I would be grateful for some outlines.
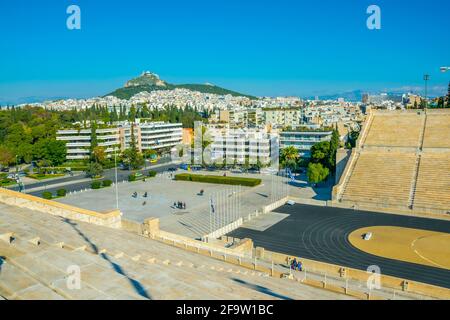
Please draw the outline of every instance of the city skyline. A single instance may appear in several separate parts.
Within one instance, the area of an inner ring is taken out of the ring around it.
[[[169,83],[212,83],[225,88],[257,96],[319,96],[359,90],[371,92],[396,91],[413,91],[420,94],[423,89],[423,74],[430,74],[429,95],[444,95],[447,91],[449,76],[440,72],[439,67],[449,64],[450,45],[445,41],[445,31],[449,29],[450,23],[446,17],[450,4],[438,1],[422,4],[396,0],[395,4],[380,0],[375,2],[381,8],[381,30],[369,30],[366,26],[368,1],[337,4],[331,1],[320,4],[286,1],[281,4],[268,2],[239,4],[235,1],[224,3],[199,1],[192,3],[175,2],[171,4],[131,2],[124,5],[117,3],[78,1],[63,1],[59,4],[50,6],[48,1],[25,4],[21,2],[0,4],[0,28],[4,40],[0,45],[0,104],[13,104],[27,101],[60,98],[86,98],[105,95],[145,70],[154,71]],[[81,10],[81,30],[68,30],[66,26],[67,6],[77,4]]]

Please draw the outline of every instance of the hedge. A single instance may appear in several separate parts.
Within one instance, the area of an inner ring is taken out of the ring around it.
[[[136,174],[132,174],[128,176],[128,181],[130,182],[134,182],[139,180],[143,180],[147,177],[144,175],[136,176]]]
[[[112,181],[110,180],[105,180],[102,182],[102,186],[105,187],[110,187],[112,185]]]
[[[45,167],[37,168],[37,170],[46,171],[46,172],[50,171],[63,172],[67,170],[69,167],[71,170],[72,171],[86,171],[87,167],[88,166],[83,166],[77,165],[79,166],[75,166],[57,167]]]
[[[0,186],[7,186],[11,185],[16,184],[16,181],[13,179],[4,178],[0,178],[1,179],[0,182]]]
[[[157,174],[157,172],[153,170],[150,170],[148,173],[148,177],[155,177]]]
[[[100,181],[95,181],[91,183],[91,188],[94,189],[100,189],[102,184]]]
[[[45,199],[50,200],[54,197],[53,196],[51,192],[46,191],[42,193],[42,197]]]
[[[68,192],[64,189],[61,189],[57,190],[57,196],[60,197],[65,197],[67,193]]]
[[[199,175],[193,174],[184,173],[175,175],[175,180],[182,181],[202,182],[205,183],[223,184],[230,185],[237,185],[253,187],[261,184],[261,179],[252,178],[236,177],[205,175]]]

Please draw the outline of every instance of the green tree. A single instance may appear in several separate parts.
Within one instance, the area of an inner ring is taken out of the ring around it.
[[[15,159],[15,157],[13,153],[12,153],[10,149],[4,146],[0,146],[0,164],[3,166],[7,167],[14,163]]]
[[[96,161],[94,151],[97,146],[98,146],[97,133],[97,124],[95,121],[91,123],[91,133],[90,152],[90,161]]]
[[[439,97],[437,105],[437,108],[444,108],[444,97]]]
[[[105,148],[101,146],[96,146],[98,147],[93,148],[92,154],[93,158],[96,163],[105,164],[107,159],[105,151]]]
[[[86,174],[88,177],[93,178],[100,177],[103,173],[103,167],[98,163],[92,162],[87,165]]]
[[[34,146],[33,151],[33,155],[36,160],[47,160],[51,165],[56,166],[63,164],[66,158],[67,150],[65,142],[51,139],[44,139],[46,140],[41,140]]]
[[[311,160],[315,163],[322,163],[324,166],[327,162],[327,158],[330,152],[330,142],[328,141],[323,141],[313,145],[311,148]]]
[[[144,164],[144,159],[142,153],[139,152],[136,141],[134,131],[134,125],[131,126],[130,143],[130,147],[123,152],[122,157],[122,162],[130,167],[131,169],[136,170],[141,168]]]
[[[281,164],[285,167],[294,170],[297,168],[297,163],[299,159],[299,153],[297,149],[293,146],[289,146],[289,147],[284,148],[281,153]]]
[[[309,182],[315,184],[319,183],[325,180],[328,176],[330,172],[330,170],[326,167],[325,167],[320,163],[310,163],[308,166],[307,173],[307,177]]]

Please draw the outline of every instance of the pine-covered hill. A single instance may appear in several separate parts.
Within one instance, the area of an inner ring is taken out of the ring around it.
[[[127,82],[125,86],[114,91],[104,96],[114,96],[120,99],[124,99],[128,100],[136,94],[145,91],[150,92],[158,90],[172,90],[178,88],[186,89],[199,92],[220,95],[228,95],[246,97],[250,99],[257,99],[254,96],[242,94],[241,93],[226,89],[210,84],[183,84],[177,85],[168,83],[159,79],[159,76],[148,72],[145,72],[140,76]]]
[[[246,97],[253,100],[257,98],[256,97],[239,93],[234,91],[222,88],[217,86],[198,84],[186,84],[176,85],[168,84],[164,87],[155,85],[142,85],[127,87],[120,88],[104,96],[114,96],[120,99],[128,100],[136,94],[145,91],[150,92],[158,90],[172,90],[177,88],[181,88],[199,92],[220,95],[226,95],[239,96]]]

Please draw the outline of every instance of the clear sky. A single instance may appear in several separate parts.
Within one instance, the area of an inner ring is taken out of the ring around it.
[[[106,94],[146,70],[158,73],[164,80],[174,83],[211,83],[253,95],[317,95],[354,90],[389,90],[401,88],[421,90],[423,73],[431,74],[430,92],[445,93],[450,77],[450,72],[443,74],[439,72],[439,67],[450,64],[450,1],[446,0],[272,0],[208,0],[126,0],[49,0],[31,1],[0,1],[0,104],[15,102],[28,97],[86,97]],[[75,4],[81,8],[81,30],[68,30],[66,26],[67,6]],[[366,27],[367,7],[376,3],[381,9],[381,30],[370,30]]]

